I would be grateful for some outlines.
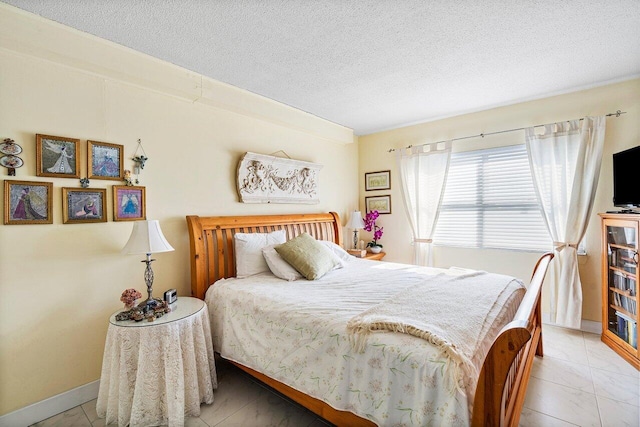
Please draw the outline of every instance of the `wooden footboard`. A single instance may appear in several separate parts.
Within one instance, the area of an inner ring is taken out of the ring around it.
[[[540,295],[543,280],[553,254],[544,254],[536,264],[530,284],[513,321],[503,328],[494,342],[486,357],[480,375],[474,399],[472,426],[517,426],[524,399],[534,357],[542,354]],[[203,300],[206,291],[217,279],[235,276],[235,263],[233,249],[233,234],[237,232],[268,232],[285,228],[289,239],[303,232],[307,232],[317,238],[342,244],[342,227],[337,213],[279,215],[234,217],[208,217],[188,216],[187,220],[190,238],[192,295]],[[349,412],[339,411],[324,403],[250,368],[239,365],[246,372],[327,420],[339,426],[372,426],[372,422]]]
[[[549,264],[554,254],[548,253],[541,257],[535,267],[530,284],[513,320],[499,333],[485,359],[478,382],[475,395],[472,418],[472,425],[476,427],[487,426],[518,426],[520,416],[535,355],[542,356],[541,288]]]

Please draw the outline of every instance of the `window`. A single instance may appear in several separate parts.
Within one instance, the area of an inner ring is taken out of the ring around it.
[[[526,148],[523,144],[512,146],[479,150],[452,154],[445,191],[434,238],[434,244],[474,248],[488,248],[533,251],[549,251],[553,246],[541,213],[533,186]]]

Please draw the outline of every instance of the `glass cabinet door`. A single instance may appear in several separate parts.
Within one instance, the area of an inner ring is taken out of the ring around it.
[[[638,251],[638,230],[636,224],[627,226],[611,225],[606,226],[608,253],[608,299],[607,303],[608,325],[609,331],[614,334],[637,350],[637,322],[638,318],[637,311],[637,297]]]

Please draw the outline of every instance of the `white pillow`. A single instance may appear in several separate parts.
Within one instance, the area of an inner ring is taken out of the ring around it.
[[[345,267],[347,263],[352,261],[354,257],[347,252],[341,247],[332,241],[319,240],[317,241],[329,248],[340,260],[341,264],[339,268]]]
[[[269,268],[262,253],[262,248],[271,245],[285,243],[286,239],[286,230],[279,230],[269,233],[236,233],[234,238],[236,269],[236,277],[241,278],[264,272],[268,272]]]
[[[280,256],[275,249],[275,244],[262,248],[262,252],[268,266],[271,271],[275,276],[285,280],[292,281],[302,279],[303,277],[300,273]]]

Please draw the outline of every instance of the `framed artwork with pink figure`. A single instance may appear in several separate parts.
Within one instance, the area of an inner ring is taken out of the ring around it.
[[[63,224],[80,223],[107,222],[106,207],[106,189],[94,189],[88,188],[84,189],[78,188],[62,188],[63,204]]]
[[[135,186],[113,186],[113,221],[133,221],[146,219],[146,204],[145,187]]]
[[[47,182],[40,182],[9,180],[4,180],[4,225],[32,224],[52,224],[52,201],[53,183]]]

